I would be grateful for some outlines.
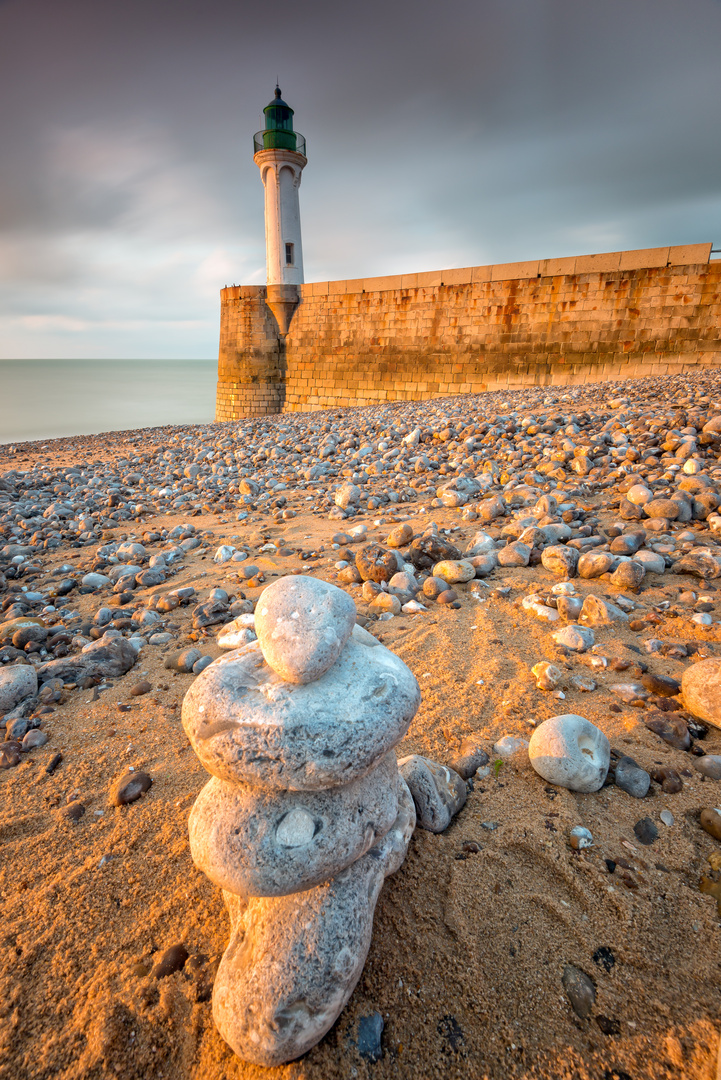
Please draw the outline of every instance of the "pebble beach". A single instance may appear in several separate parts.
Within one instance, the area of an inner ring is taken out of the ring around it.
[[[716,1080],[720,1030],[718,939],[721,904],[721,374],[701,374],[477,395],[0,445],[0,1078],[244,1078],[469,1077],[480,1080]],[[316,577],[343,589],[355,604],[356,623],[404,661],[421,686],[421,704],[396,755],[421,755],[452,769],[465,786],[463,805],[442,832],[416,828],[405,861],[379,892],[369,958],[350,1001],[329,1033],[299,1060],[270,1070],[238,1060],[213,1026],[210,993],[230,927],[220,891],[193,865],[187,816],[208,777],[181,724],[182,700],[210,663],[255,640],[255,606],[266,587],[288,574]],[[609,740],[610,765],[599,790],[572,790],[561,774],[543,775],[532,746],[544,723],[556,717],[580,719]]]

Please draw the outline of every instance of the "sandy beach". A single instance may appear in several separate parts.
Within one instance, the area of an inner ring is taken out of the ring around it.
[[[173,427],[0,447],[0,673],[18,665],[34,667],[39,688],[6,746],[0,781],[0,1076],[9,1080],[299,1078],[467,1077],[484,1080],[715,1080],[720,1028],[718,952],[721,846],[699,823],[700,810],[721,805],[720,785],[695,767],[702,755],[721,755],[721,731],[693,713],[681,694],[615,690],[650,674],[679,682],[691,664],[721,656],[721,531],[715,526],[721,483],[721,375],[537,390],[193,427]],[[397,754],[418,753],[450,766],[467,738],[486,749],[491,767],[472,778],[465,806],[441,835],[416,829],[405,862],[382,888],[366,967],[346,1009],[322,1042],[300,1060],[270,1071],[240,1062],[216,1032],[211,1015],[211,986],[230,926],[220,891],[195,867],[189,853],[187,814],[207,778],[179,721],[183,696],[198,675],[178,669],[177,652],[193,648],[213,660],[223,654],[216,633],[277,577],[298,573],[319,576],[351,593],[362,625],[407,663],[421,686],[422,704]],[[439,604],[421,588],[431,569],[417,566],[419,610],[403,611],[410,594],[382,608],[366,582],[352,580],[358,552],[406,522],[417,539],[434,523],[443,542],[467,555],[480,529],[493,539],[494,557],[518,540],[518,559],[451,588],[454,596]],[[607,734],[614,762],[627,755],[652,777],[647,796],[637,799],[613,783],[583,795],[543,781],[522,749],[506,758],[493,750],[504,735],[526,740],[541,722],[560,713],[579,713]],[[613,551],[616,539],[644,532],[637,549],[651,554],[634,588],[601,576],[558,575],[543,564],[548,524],[522,525],[544,495],[554,498],[548,520],[569,527],[554,542],[577,553]],[[621,607],[622,615],[594,628],[595,645],[579,652],[556,642],[558,583],[567,580],[579,601],[592,594]],[[54,678],[50,665],[73,661],[113,626],[138,654],[124,674]],[[588,1017],[575,1013],[561,979],[568,964],[587,974],[596,992]],[[652,500],[692,504],[677,518],[650,518],[625,496],[633,485],[647,485]],[[383,1016],[382,1057],[371,1061],[357,1049],[358,1021],[376,1012]],[[110,792],[129,767],[152,778],[152,786],[132,804],[114,806]],[[651,713],[689,727],[686,750],[645,724]],[[182,943],[189,957],[179,969],[159,978],[154,966],[167,948]],[[122,543],[139,545],[133,579],[111,576]],[[556,690],[541,690],[530,668],[545,659],[562,672]],[[575,851],[568,841],[575,825],[589,829],[593,846]],[[556,614],[550,621],[522,603],[530,596]],[[344,483],[359,490],[343,508],[335,496]],[[646,818],[657,835],[648,843],[633,829]],[[196,614],[214,591],[219,614]],[[48,740],[28,750],[21,743],[34,730]],[[244,557],[214,561],[223,544]],[[152,569],[162,578],[156,585],[137,580]]]

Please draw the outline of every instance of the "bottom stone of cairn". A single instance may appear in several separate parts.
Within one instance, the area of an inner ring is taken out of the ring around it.
[[[399,814],[392,828],[375,847],[332,880],[310,890],[281,897],[243,899],[225,890],[223,895],[231,917],[232,935],[217,972],[213,995],[213,1015],[218,1031],[238,1056],[247,1061],[267,1066],[279,1065],[302,1055],[319,1041],[337,1019],[361,976],[371,941],[375,907],[384,880],[402,865],[416,821],[414,804],[406,784],[400,780]]]

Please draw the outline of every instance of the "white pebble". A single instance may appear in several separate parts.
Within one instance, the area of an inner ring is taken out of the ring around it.
[[[537,773],[550,783],[578,792],[593,792],[602,788],[610,763],[610,744],[604,733],[584,717],[573,714],[563,714],[546,720],[532,734],[529,747],[529,756],[533,767]]]

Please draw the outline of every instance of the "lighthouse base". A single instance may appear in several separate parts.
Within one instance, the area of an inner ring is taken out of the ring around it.
[[[278,284],[274,285],[268,284],[266,301],[277,322],[279,334],[284,338],[288,333],[292,317],[300,299],[299,289],[297,285]]]
[[[277,287],[284,291],[271,299],[265,286],[246,286],[224,289],[216,401],[215,421],[229,421],[250,417],[258,417],[282,412],[285,404],[285,335],[298,299],[296,287]],[[294,291],[294,296],[284,295],[288,289]]]

